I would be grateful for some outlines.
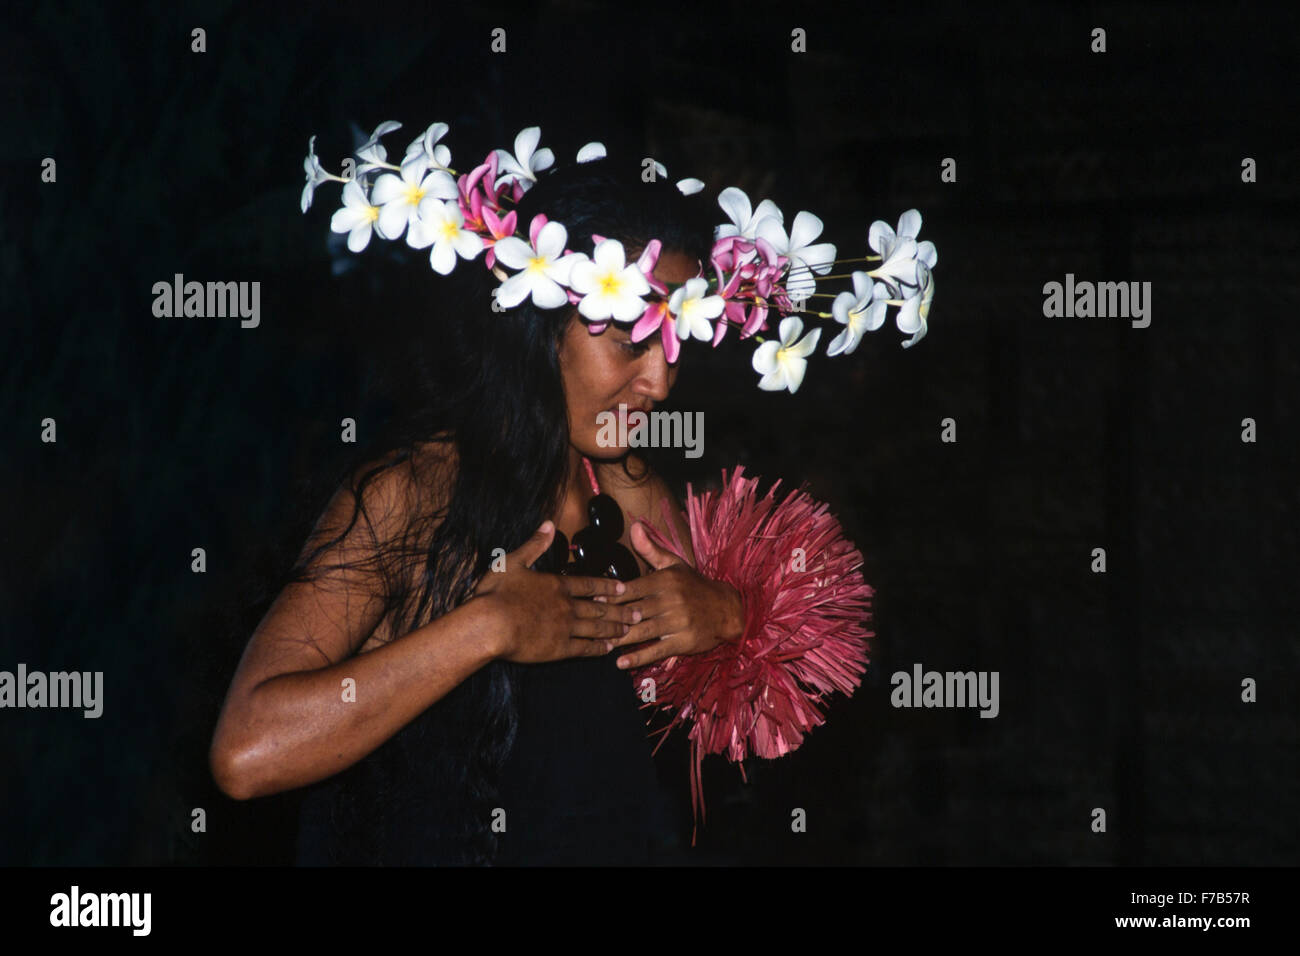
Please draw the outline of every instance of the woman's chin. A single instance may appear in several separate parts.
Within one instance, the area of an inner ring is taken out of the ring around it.
[[[582,442],[573,442],[574,447],[582,454],[593,461],[615,461],[625,456],[629,450],[627,445],[601,444],[594,435]]]

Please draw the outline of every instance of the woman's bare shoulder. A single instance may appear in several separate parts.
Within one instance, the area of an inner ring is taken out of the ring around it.
[[[405,526],[415,512],[425,514],[445,507],[453,492],[456,470],[455,442],[440,435],[430,440],[416,442],[405,448],[392,448],[379,457],[360,466],[353,475],[349,491],[353,492],[365,485],[365,505],[372,521],[381,520],[386,531],[394,532]]]
[[[454,464],[457,457],[456,443],[453,436],[450,432],[439,432],[427,440],[415,444],[416,455],[422,464],[441,467]]]
[[[458,455],[455,440],[448,432],[442,432],[427,441],[416,443],[410,462],[410,474],[414,486],[428,493],[442,504],[452,494],[458,465]]]

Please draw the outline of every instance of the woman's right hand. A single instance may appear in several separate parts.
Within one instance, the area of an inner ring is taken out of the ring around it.
[[[505,557],[505,571],[486,571],[474,593],[474,598],[485,598],[500,607],[509,624],[500,658],[517,663],[537,663],[609,653],[612,646],[608,642],[627,633],[630,625],[640,619],[631,608],[592,599],[599,596],[610,597],[624,592],[624,582],[603,578],[555,575],[529,569],[549,548],[556,528],[547,520],[520,548]]]

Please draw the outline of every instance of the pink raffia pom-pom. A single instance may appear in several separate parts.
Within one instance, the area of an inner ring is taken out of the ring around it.
[[[740,465],[729,479],[724,470],[722,490],[696,495],[687,487],[687,520],[699,574],[728,583],[740,592],[745,610],[744,636],[703,654],[672,657],[633,671],[636,688],[653,679],[654,706],[673,714],[670,723],[659,731],[662,743],[674,726],[690,723],[692,807],[698,821],[705,817],[700,765],[705,754],[724,754],[739,765],[747,756],[778,758],[798,748],[809,730],[825,722],[818,705],[834,690],[851,696],[867,666],[871,588],[862,578],[862,554],[845,536],[838,520],[800,488],[778,503],[775,498],[779,480],[761,500],[757,496],[758,478],[745,479]],[[643,522],[654,543],[682,555],[686,552],[672,521],[673,542]]]

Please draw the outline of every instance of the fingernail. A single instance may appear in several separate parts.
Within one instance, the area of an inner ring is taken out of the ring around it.
[[[612,650],[614,646],[614,642],[606,640],[605,643],[605,649],[607,653]]]
[[[620,669],[626,669],[630,661],[626,658],[619,658],[615,665]]]
[[[627,634],[629,630],[629,625],[625,623],[625,624],[622,625],[624,635],[625,634]]]
[[[638,622],[643,618],[639,609],[634,609],[632,614],[634,622]]]
[[[616,590],[616,594],[623,594],[626,590],[626,585],[621,581],[617,583]]]

